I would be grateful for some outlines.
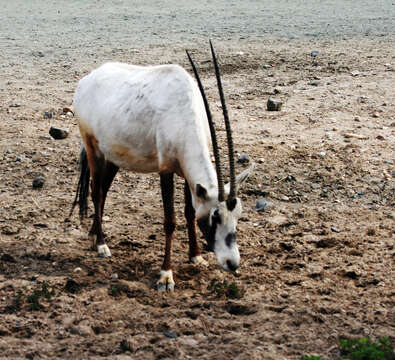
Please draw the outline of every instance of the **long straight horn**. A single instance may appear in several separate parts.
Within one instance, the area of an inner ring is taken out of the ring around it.
[[[236,184],[235,167],[233,145],[232,133],[229,118],[222,86],[221,78],[216,56],[211,40],[210,41],[210,46],[216,75],[218,88],[220,96],[225,123],[227,136],[228,149],[229,153],[230,179],[230,188],[229,199],[235,199],[237,190],[236,188]]]
[[[214,124],[212,120],[211,112],[209,106],[200,78],[194,63],[188,51],[186,51],[187,55],[192,67],[195,76],[202,96],[207,116],[209,124],[210,132],[212,141],[213,151],[215,159],[217,177],[218,185],[218,199],[220,202],[224,201],[224,186],[221,167],[220,159],[219,155],[218,146]]]

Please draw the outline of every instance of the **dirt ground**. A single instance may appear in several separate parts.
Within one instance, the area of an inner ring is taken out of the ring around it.
[[[98,258],[87,239],[91,218],[81,224],[76,213],[66,222],[77,184],[80,141],[75,119],[62,111],[70,104],[77,81],[100,63],[110,59],[140,64],[178,63],[189,69],[184,49],[189,48],[199,66],[213,110],[226,163],[224,127],[204,30],[185,34],[175,31],[175,42],[158,39],[121,47],[121,37],[113,48],[101,32],[89,48],[80,32],[70,45],[73,21],[77,25],[81,14],[62,9],[58,19],[63,25],[66,38],[62,42],[62,33],[48,32],[47,43],[40,27],[29,28],[19,12],[7,19],[26,32],[2,36],[0,109],[0,359],[46,359],[63,358],[86,359],[298,359],[304,354],[318,354],[324,359],[337,359],[339,337],[388,336],[394,345],[395,339],[394,229],[395,67],[395,35],[380,29],[367,36],[357,36],[350,30],[346,36],[297,37],[253,36],[247,31],[237,39],[223,35],[214,39],[223,75],[237,154],[247,154],[257,164],[254,172],[240,190],[244,212],[237,228],[242,264],[237,276],[221,271],[212,253],[202,252],[210,265],[206,268],[188,264],[187,237],[183,216],[183,182],[177,178],[176,205],[178,223],[173,250],[173,268],[176,284],[175,293],[157,293],[155,287],[164,252],[164,237],[158,175],[144,175],[120,171],[113,184],[106,204],[104,227],[113,256],[109,259]],[[64,140],[54,140],[47,134],[51,125],[67,129],[70,135]],[[266,101],[271,96],[284,102],[281,112],[266,112]],[[56,14],[56,6],[41,12],[43,28],[50,26]],[[258,200],[266,200],[272,205],[260,213],[254,208]],[[32,183],[37,176],[46,180],[42,188],[34,189]],[[35,31],[40,42],[29,47]],[[57,35],[59,51],[52,47]],[[237,173],[248,165],[237,164]],[[100,35],[105,45],[100,48]]]

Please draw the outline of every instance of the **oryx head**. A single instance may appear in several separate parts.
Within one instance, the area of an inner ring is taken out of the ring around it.
[[[223,180],[216,136],[209,106],[199,75],[191,57],[187,51],[187,54],[192,66],[204,103],[209,123],[217,174],[218,188],[215,194],[211,191],[198,184],[195,190],[196,195],[201,201],[201,205],[196,210],[196,214],[198,225],[208,243],[208,249],[214,252],[220,265],[226,270],[230,271],[234,271],[240,266],[240,256],[236,238],[236,227],[242,211],[241,201],[237,196],[237,184],[246,179],[253,166],[246,170],[236,178],[235,173],[235,168],[233,146],[232,134],[221,81],[218,65],[213,46],[210,40],[211,50],[225,122],[229,155],[230,173],[230,182],[225,187]]]

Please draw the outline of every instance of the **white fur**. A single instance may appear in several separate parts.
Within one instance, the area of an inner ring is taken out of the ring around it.
[[[240,263],[240,256],[237,243],[233,243],[230,247],[226,244],[225,237],[230,233],[236,233],[236,228],[238,219],[241,215],[242,209],[241,203],[239,199],[237,199],[237,203],[235,208],[230,212],[227,208],[225,203],[220,204],[218,209],[221,217],[221,224],[217,224],[217,228],[215,241],[214,252],[221,267],[226,270],[230,270],[227,263],[228,261],[232,262],[234,266],[239,267]]]

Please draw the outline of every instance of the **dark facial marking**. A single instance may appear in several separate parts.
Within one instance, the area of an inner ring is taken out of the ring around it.
[[[227,207],[227,209],[230,211],[234,211],[232,210],[236,207],[237,201],[237,199],[235,198],[230,198],[232,199],[227,199],[226,203]]]
[[[197,220],[197,223],[203,235],[207,242],[207,248],[205,248],[209,251],[214,251],[215,237],[216,230],[218,224],[221,224],[221,218],[217,209],[213,214],[211,218],[211,226],[210,223],[209,218],[208,216]]]
[[[230,233],[226,236],[225,240],[226,246],[230,248],[232,245],[232,244],[236,242],[236,234],[234,233]]]

